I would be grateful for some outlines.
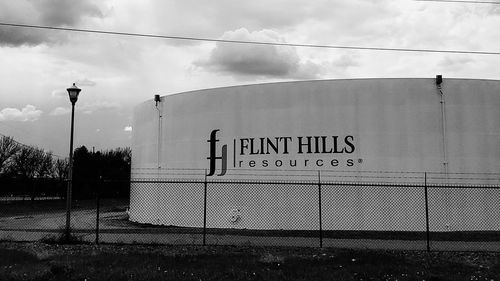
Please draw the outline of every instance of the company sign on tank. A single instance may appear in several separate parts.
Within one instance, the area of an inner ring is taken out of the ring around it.
[[[208,177],[216,174],[217,162],[220,161],[220,172],[216,175],[221,176],[225,175],[228,165],[228,145],[232,145],[232,168],[313,168],[346,166],[351,167],[358,163],[362,163],[361,159],[356,160],[348,156],[355,151],[355,139],[353,135],[309,136],[298,136],[294,137],[290,136],[254,137],[234,138],[232,144],[226,144],[216,145],[220,141],[217,136],[220,130],[216,129],[211,132],[208,142],[210,147],[210,154],[208,158],[210,167]],[[306,155],[311,157],[303,157],[297,158],[297,155]],[[266,158],[267,154],[273,158]]]

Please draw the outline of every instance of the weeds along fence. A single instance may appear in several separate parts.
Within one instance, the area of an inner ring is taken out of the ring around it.
[[[350,173],[345,172],[305,171],[294,172],[300,180],[293,180],[289,172],[254,172],[230,171],[228,180],[205,176],[205,171],[191,170],[163,170],[131,173],[135,177],[131,182],[104,181],[80,183],[75,182],[73,186],[92,186],[93,198],[73,199],[71,213],[71,233],[74,240],[91,242],[220,245],[253,245],[400,249],[425,250],[469,250],[500,251],[500,182],[498,174],[387,173],[375,172]],[[64,196],[60,199],[40,200],[8,200],[4,192],[0,204],[0,239],[26,241],[33,240],[58,241],[63,238],[66,220],[66,206]],[[124,184],[130,187],[130,196],[117,196],[125,193],[111,191]]]

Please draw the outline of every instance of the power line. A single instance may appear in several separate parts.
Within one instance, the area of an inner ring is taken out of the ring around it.
[[[500,4],[500,2],[490,1],[468,1],[450,0],[415,0],[413,1],[424,2],[436,2],[453,3],[457,3],[474,4]]]
[[[19,127],[15,127],[10,125],[6,122],[0,121],[0,125],[3,126],[7,127],[15,131],[20,135],[24,136],[24,138],[27,138],[33,141],[34,140],[35,140],[30,132],[26,131],[26,130]],[[44,140],[52,142],[54,142],[54,139],[52,138],[48,138],[45,136],[41,136]],[[62,158],[66,158],[56,155],[55,156]],[[0,135],[2,135],[1,133]]]
[[[195,41],[240,44],[266,45],[275,46],[299,47],[312,48],[339,49],[359,50],[380,51],[407,52],[434,53],[462,54],[483,55],[500,55],[500,52],[486,51],[449,50],[425,49],[399,48],[370,47],[354,46],[328,45],[307,44],[289,43],[270,42],[256,41],[236,40],[220,39],[197,37],[176,36],[122,32],[85,29],[70,28],[47,26],[6,23],[0,22],[0,26],[4,26],[28,28],[45,29],[53,30],[77,32],[101,34],[153,38],[179,40]]]
[[[32,148],[35,146],[25,144],[20,142],[16,140],[12,137],[9,138],[12,138],[12,142],[13,141],[19,145],[26,147]],[[46,154],[57,157],[58,158],[64,158],[62,159],[67,158],[56,154],[51,153],[53,152],[48,152],[44,151]],[[8,138],[10,136],[3,135],[5,134],[0,133],[0,136]]]

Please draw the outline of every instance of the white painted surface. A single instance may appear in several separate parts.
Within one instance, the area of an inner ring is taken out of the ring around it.
[[[443,172],[443,141],[440,96],[433,79],[360,79],[293,82],[231,87],[196,91],[164,96],[156,109],[154,101],[150,100],[136,107],[134,124],[132,155],[132,180],[165,178],[204,179],[204,169],[209,169],[209,138],[212,131],[218,128],[217,157],[224,143],[228,148],[228,173],[223,177],[211,176],[208,180],[256,179],[317,180],[317,170],[322,170],[322,179],[337,181],[370,181],[400,183],[423,183],[423,172]],[[455,183],[498,184],[498,180],[480,180],[476,178],[493,178],[499,176],[463,174],[459,173],[500,173],[500,81],[459,79],[444,79],[443,88],[446,103],[448,175],[429,174],[429,183]],[[224,185],[209,185],[207,226],[261,229],[316,229],[318,224],[317,186]],[[323,228],[337,230],[425,230],[425,219],[423,189],[410,188],[334,187],[326,185],[323,189]],[[186,226],[202,226],[203,202],[203,185],[173,184],[135,184],[131,188],[130,220],[147,223]],[[430,194],[431,230],[500,230],[499,190],[471,189],[463,190],[431,189]],[[353,136],[355,151],[349,154],[297,154],[298,136]],[[243,138],[280,137],[291,137],[290,154],[241,155],[237,146],[237,163],[233,163],[233,144]],[[287,164],[291,160],[299,161],[297,166],[262,167],[263,159],[273,164],[277,159]],[[328,164],[333,158],[341,163],[335,167],[327,165],[320,167],[310,164],[320,160]],[[232,209],[240,209],[241,219],[235,224],[229,218]],[[384,173],[389,171],[416,172],[422,173]],[[346,166],[347,159],[353,160],[354,166]],[[252,160],[256,162],[255,167],[249,167]],[[367,173],[363,171],[379,171],[383,173]],[[161,130],[158,122],[161,113]]]

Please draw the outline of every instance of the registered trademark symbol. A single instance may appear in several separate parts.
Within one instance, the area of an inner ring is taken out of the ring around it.
[[[363,159],[358,159],[358,163],[363,163]]]

